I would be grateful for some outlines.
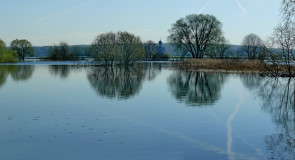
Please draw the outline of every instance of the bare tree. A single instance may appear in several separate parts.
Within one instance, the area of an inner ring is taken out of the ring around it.
[[[294,52],[295,46],[295,25],[294,21],[295,9],[295,1],[293,0],[282,0],[281,13],[282,11],[283,17],[282,22],[275,28],[273,34],[264,45],[264,50],[268,55],[270,63],[264,67],[272,74],[270,75],[275,75],[277,76],[281,74],[281,75],[288,76],[295,76],[294,67],[295,56]]]
[[[225,38],[222,38],[219,43],[215,44],[210,44],[208,47],[207,52],[206,50],[206,55],[210,57],[211,58],[218,59],[222,59],[228,56],[229,55],[225,53],[230,53],[228,52],[230,47],[230,46],[228,42]]]
[[[65,42],[60,42],[60,44],[52,46],[51,48],[50,46],[49,53],[49,59],[54,60],[60,60],[64,61],[69,60],[73,60],[77,58],[77,55],[71,51],[69,45]]]
[[[172,28],[168,31],[170,32],[170,36],[168,38],[169,42],[173,44],[176,49],[184,50],[192,55],[193,58],[203,58],[205,52],[209,44],[213,44],[219,42],[222,36],[222,31],[221,29],[222,25],[221,23],[215,16],[211,15],[196,14],[192,14],[187,16],[176,21],[176,23],[172,25]]]
[[[260,57],[261,55],[261,49],[263,42],[259,36],[255,34],[252,33],[246,36],[245,37],[242,42],[243,49],[247,54],[248,59],[256,59]]]
[[[293,0],[282,0],[281,12],[282,12],[284,20],[287,21],[294,21],[295,9],[295,1]]]
[[[118,32],[117,35],[117,42],[119,46],[119,50],[120,54],[119,59],[121,63],[122,64],[127,65],[131,65],[135,63],[135,62],[144,58],[144,52],[142,43],[140,39],[140,37],[136,36],[133,34],[126,32]]]
[[[288,23],[284,23],[275,28],[274,35],[273,33],[273,38],[274,42],[279,49],[280,49],[280,52],[284,59],[283,58],[286,67],[287,67],[289,75],[291,75],[293,74],[291,69],[294,63],[295,57],[294,53],[295,45],[295,26],[293,25],[288,25]]]
[[[139,37],[127,32],[120,32],[120,31],[116,34],[111,32],[103,34],[98,35],[92,44],[90,50],[90,55],[96,60],[101,62],[105,64],[106,65],[113,65],[115,62],[126,65],[131,65],[135,63],[135,61],[140,60],[144,58],[144,51],[142,43]]]
[[[117,60],[118,60],[118,53],[119,49],[117,43],[116,34],[112,32],[108,32],[108,33],[99,34],[95,39],[91,45],[90,50],[90,54],[95,60],[103,62],[106,65],[113,65],[114,61]]]
[[[146,55],[146,60],[152,60],[153,56],[157,54],[157,47],[156,43],[150,40],[148,41],[144,44],[144,47]]]

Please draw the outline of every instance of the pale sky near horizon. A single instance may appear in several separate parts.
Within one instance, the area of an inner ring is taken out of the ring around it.
[[[141,37],[142,41],[152,40],[156,42],[162,39],[163,42],[167,42],[168,32],[172,25],[177,20],[190,14],[197,14],[199,13],[215,15],[223,24],[222,31],[231,44],[240,44],[245,35],[251,33],[255,33],[264,39],[272,34],[273,30],[279,23],[281,17],[280,12],[280,6],[281,0],[0,0],[0,19],[1,23],[0,28],[0,38],[8,45],[13,39],[27,39],[35,46],[41,46],[57,44],[61,41],[67,42],[71,45],[84,44],[90,44],[98,34],[111,31],[115,32],[120,31],[127,31]]]

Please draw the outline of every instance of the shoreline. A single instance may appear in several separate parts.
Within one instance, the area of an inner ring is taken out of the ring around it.
[[[293,74],[289,74],[288,69],[287,67],[283,65],[279,65],[275,66],[271,65],[259,60],[248,60],[240,59],[236,60],[228,59],[190,59],[190,60],[179,62],[172,63],[172,68],[181,70],[194,71],[213,72],[234,73],[249,73],[258,74],[262,76],[277,77],[295,77],[295,75]],[[291,68],[291,73],[295,73],[295,66]]]

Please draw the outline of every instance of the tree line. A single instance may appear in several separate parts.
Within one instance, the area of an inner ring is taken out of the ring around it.
[[[222,28],[221,30],[222,24],[214,15],[192,14],[178,20],[176,22],[169,31],[170,35],[167,39],[181,55],[185,55],[189,54],[193,58],[208,58],[221,59],[230,57],[239,56],[231,52],[229,42],[223,35]],[[88,56],[104,65],[111,65],[118,64],[131,65],[140,60],[169,60],[169,53],[164,53],[163,55],[159,54],[159,46],[154,42],[150,40],[144,43],[141,40],[139,36],[126,32],[118,31],[117,33],[109,32],[100,34],[94,39],[88,52]],[[55,44],[49,48],[49,53],[48,60],[60,60],[64,61],[69,60],[76,60],[82,49],[78,47],[71,47],[65,42],[60,42],[59,44]],[[17,39],[11,42],[9,51],[15,53],[10,56],[13,61],[22,61],[29,56],[33,56],[34,50],[31,43],[27,40],[24,39],[20,40]],[[250,34],[244,38],[242,45],[249,59],[253,59],[262,58],[262,41],[256,34]]]
[[[207,14],[191,14],[176,21],[169,30],[168,42],[182,55],[188,54],[193,58],[210,58],[219,59],[236,57],[241,59],[241,55],[234,54],[230,49],[229,41],[224,36],[222,29],[222,24],[215,16]],[[289,74],[293,74],[291,70],[295,57],[294,53],[295,43],[295,21],[294,17],[295,13],[295,2],[291,0],[282,0],[282,6],[281,8],[283,17],[281,23],[274,29],[274,33],[264,41],[258,35],[251,33],[245,36],[241,44],[243,52],[248,59],[257,59],[270,61],[273,65],[268,65],[267,68],[270,72],[275,72],[279,66],[281,60],[287,67]],[[118,64],[131,65],[140,60],[168,60],[169,54],[160,55],[156,43],[150,40],[145,43],[141,41],[140,37],[128,32],[119,31],[116,33],[112,32],[108,32],[97,35],[89,49],[89,55],[97,61],[104,65],[111,65]],[[24,60],[25,57],[32,56],[34,51],[30,42],[24,39],[20,40],[16,39],[10,43],[10,48],[6,49],[4,41],[1,42],[0,61],[11,61]],[[72,48],[65,42],[61,42],[57,45],[50,46],[48,59],[53,60],[75,60],[80,51],[79,47]]]
[[[245,36],[241,44],[242,50],[246,55],[247,58],[251,60],[259,59],[264,63],[265,71],[272,76],[284,75],[289,76],[295,76],[295,52],[294,54],[295,46],[295,1],[291,0],[282,0],[281,12],[282,14],[282,20],[274,30],[272,35],[269,36],[266,40],[262,40],[258,35],[251,33]],[[229,50],[229,46],[228,42],[224,36],[221,28],[222,24],[214,15],[192,14],[178,20],[174,23],[169,31],[170,35],[168,38],[169,42],[175,46],[173,47],[181,52],[188,53],[194,58],[210,58],[221,59],[227,57],[239,57],[239,55],[234,55]]]
[[[28,41],[24,39],[18,40],[19,39],[13,40],[10,44],[10,48],[7,48],[5,42],[0,39],[0,62],[16,62],[20,60],[24,60],[26,56],[33,56],[33,51],[34,51],[31,43]]]
[[[119,31],[116,33],[110,32],[99,34],[94,40],[88,50],[88,56],[92,57],[96,61],[103,65],[112,65],[116,64],[131,65],[140,60],[169,60],[169,54],[167,53],[160,55],[158,51],[158,47],[155,42],[151,41],[151,40],[146,43],[143,43],[140,38],[140,37],[128,32]],[[25,57],[34,56],[34,50],[31,43],[27,40],[24,39],[20,40],[16,39],[10,43],[10,47],[8,48],[6,47],[4,42],[0,40],[1,49],[0,52],[0,62],[9,62],[24,61]],[[49,54],[47,59],[52,60],[66,61],[69,60],[77,60],[83,49],[79,46],[71,47],[65,42],[60,42],[59,44],[55,44],[49,47]]]

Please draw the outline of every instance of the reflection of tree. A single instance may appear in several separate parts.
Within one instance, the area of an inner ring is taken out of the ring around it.
[[[50,73],[55,76],[59,76],[60,78],[64,78],[68,77],[68,76],[72,69],[72,66],[68,65],[50,65],[49,68]]]
[[[24,65],[2,65],[4,66],[0,66],[0,88],[5,83],[8,76],[10,74],[13,80],[17,81],[21,81],[28,80],[32,75],[34,71],[34,66]]]
[[[144,71],[146,75],[146,79],[149,81],[150,81],[156,78],[157,75],[161,72],[163,65],[164,64],[158,63],[154,63],[150,62],[148,63],[144,63],[143,65]]]
[[[295,104],[294,106],[295,99],[294,95],[295,91],[295,81],[291,78],[287,79],[281,78],[274,79],[266,78],[262,78],[256,75],[256,80],[260,82],[253,85],[249,82],[247,87],[253,88],[259,96],[263,101],[262,109],[271,115],[273,122],[277,125],[278,132],[270,135],[266,137],[266,141],[268,153],[270,159],[295,159]]]
[[[15,66],[0,66],[0,87],[5,83],[8,76],[10,72],[14,71],[15,70]]]
[[[51,74],[51,75],[59,77],[62,79],[67,78],[70,74],[73,71],[77,71],[82,70],[86,68],[87,68],[87,66],[81,65],[50,65],[49,67],[49,71]]]
[[[21,66],[17,66],[15,71],[10,73],[12,74],[11,75],[12,79],[16,80],[17,81],[22,81],[27,80],[31,77],[33,73],[35,68],[33,67],[35,66],[27,65],[19,65]]]
[[[226,79],[227,75],[222,73],[207,73],[203,72],[183,71],[175,71],[171,76],[168,81],[168,82],[170,86],[170,90],[177,100],[182,101],[189,105],[195,106],[210,105],[215,103],[220,97],[220,92],[223,85]]]
[[[151,81],[151,80],[155,79],[157,75],[161,72],[162,68],[167,67],[160,63],[139,63],[133,66],[125,67],[114,66],[112,67],[93,67],[89,68],[88,75],[88,79],[91,85],[97,93],[98,95],[103,96],[110,98],[127,99],[132,97],[139,92],[144,81],[145,80]]]
[[[257,89],[265,78],[261,76],[257,76],[256,74],[240,74],[241,79],[243,83],[249,90],[253,90]]]
[[[91,85],[94,89],[100,96],[104,96],[108,98],[113,98],[126,99],[131,97],[135,94],[138,93],[141,87],[145,74],[144,74],[142,66],[137,66],[135,67],[95,67],[91,68],[88,74],[88,79]]]
[[[6,82],[7,74],[0,69],[1,70],[0,75],[0,87]]]

